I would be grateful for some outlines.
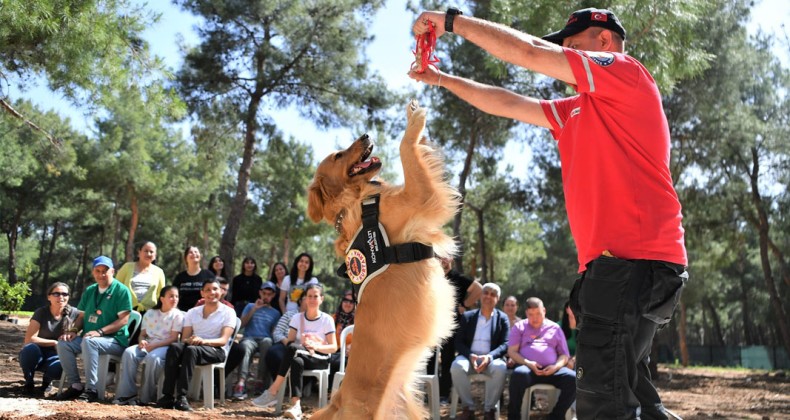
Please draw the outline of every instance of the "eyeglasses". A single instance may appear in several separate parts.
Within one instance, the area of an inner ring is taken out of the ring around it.
[[[49,294],[51,295],[49,296],[59,297],[57,298],[64,297],[69,297],[69,293],[59,292],[53,292]]]
[[[354,303],[354,300],[352,299],[347,299],[346,298],[342,299],[342,302],[345,303]]]

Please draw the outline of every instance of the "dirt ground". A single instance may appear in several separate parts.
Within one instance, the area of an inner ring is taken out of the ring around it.
[[[674,413],[685,420],[708,419],[790,419],[790,381],[785,372],[776,372],[691,368],[674,368],[659,366],[660,376],[656,382],[665,404]],[[258,409],[248,401],[232,402],[227,400],[224,406],[216,405],[214,410],[202,410],[202,402],[194,402],[195,413],[184,413],[147,407],[124,407],[103,403],[62,402],[40,399],[28,398],[22,395],[23,378],[18,364],[17,355],[22,345],[27,319],[20,319],[19,325],[0,321],[0,357],[3,361],[0,367],[0,419],[36,419],[40,418],[64,420],[79,419],[191,419],[244,417],[277,418],[270,409]],[[303,400],[304,418],[308,418],[318,405],[316,395]],[[442,419],[449,419],[449,407],[442,406]],[[539,420],[547,417],[536,413],[530,417]],[[482,386],[475,386],[476,392],[482,393]],[[113,393],[110,387],[109,396]]]

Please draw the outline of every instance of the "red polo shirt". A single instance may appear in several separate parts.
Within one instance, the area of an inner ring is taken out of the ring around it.
[[[578,251],[579,272],[584,271],[587,263],[596,258],[605,250],[619,258],[659,260],[687,265],[681,209],[669,170],[670,144],[668,125],[657,86],[648,71],[635,59],[624,54],[601,52],[586,52],[564,49],[576,79],[578,96],[540,102],[552,128],[551,133],[558,142],[567,212],[571,229]]]

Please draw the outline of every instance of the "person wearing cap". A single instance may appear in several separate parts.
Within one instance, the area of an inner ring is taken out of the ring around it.
[[[446,89],[482,111],[549,129],[559,148],[567,215],[577,250],[580,277],[571,293],[571,304],[580,319],[577,354],[578,418],[668,418],[646,368],[648,356],[656,328],[668,323],[687,278],[685,268],[687,264],[681,209],[669,169],[670,145],[668,125],[657,84],[640,62],[624,53],[626,30],[612,11],[592,8],[572,12],[564,28],[541,39],[496,23],[463,15],[459,9],[451,8],[446,12],[421,12],[412,29],[419,36],[433,27],[437,38],[448,32],[455,33],[500,59],[570,84],[578,94],[552,101],[529,97],[509,90],[446,74],[433,67],[409,71],[410,78]]]
[[[280,313],[271,304],[276,295],[277,288],[272,282],[268,281],[261,285],[259,292],[259,298],[253,303],[247,304],[242,313],[241,324],[244,329],[244,336],[239,344],[243,352],[241,362],[239,366],[239,377],[234,387],[233,397],[237,399],[245,399],[247,395],[245,387],[245,382],[248,378],[252,356],[257,350],[259,357],[257,379],[262,380],[265,387],[268,387],[272,379],[264,361],[266,353],[273,343],[272,332],[280,318]]]
[[[93,260],[93,268],[92,273],[96,283],[88,286],[83,294],[77,307],[81,312],[72,331],[64,334],[58,342],[57,349],[67,382],[70,386],[58,398],[62,400],[80,399],[89,402],[98,402],[97,388],[99,356],[105,354],[121,356],[128,345],[129,337],[127,325],[132,308],[132,299],[130,290],[120,282],[115,280],[113,276],[114,272],[113,263],[109,257],[99,256]],[[86,382],[82,385],[77,365],[77,355],[82,357]],[[82,336],[76,334],[81,326]]]

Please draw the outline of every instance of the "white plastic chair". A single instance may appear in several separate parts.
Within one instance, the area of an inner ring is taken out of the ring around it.
[[[548,384],[535,384],[528,388],[524,395],[522,402],[521,415],[521,420],[529,420],[530,417],[531,405],[533,391],[538,390],[546,390],[549,394],[549,410],[552,410],[558,399],[560,392],[558,388]],[[570,408],[566,411],[565,420],[570,420],[574,418],[573,410]]]
[[[319,408],[326,406],[328,401],[327,395],[328,393],[328,386],[330,370],[328,365],[326,369],[314,370],[309,370],[305,369],[303,372],[303,377],[314,377],[318,379],[319,393]],[[277,394],[277,402],[275,405],[275,414],[278,415],[282,413],[282,407],[285,394],[286,385],[282,385]],[[286,376],[288,382],[288,386],[290,389],[290,369]]]
[[[440,406],[439,383],[438,372],[439,374],[439,368],[440,348],[438,345],[435,350],[434,374],[426,374],[416,375],[416,380],[424,382],[427,386],[429,395],[431,418],[435,420],[440,420]]]
[[[350,325],[345,327],[341,333],[340,340],[340,364],[339,371],[335,373],[333,380],[332,393],[333,393],[339,389],[340,385],[343,380],[345,375],[346,355],[346,346],[347,336],[353,333],[354,325]]]
[[[225,399],[225,365],[227,360],[227,356],[225,361],[218,363],[203,365],[198,365],[194,367],[193,375],[189,387],[190,398],[194,400],[199,399],[202,382],[202,387],[204,403],[204,408],[209,409],[214,409],[214,371],[218,370],[219,374],[220,403],[224,405]],[[236,326],[230,340],[235,338],[241,326],[240,318],[236,318]]]
[[[451,419],[457,418],[456,415],[458,406],[458,402],[460,398],[456,389],[454,385],[451,389],[451,394],[450,399],[451,405],[449,414]],[[487,375],[474,373],[476,374],[468,375],[470,382],[477,380],[481,381],[486,382],[491,378]],[[500,416],[500,406],[501,398],[496,405],[496,415],[498,419]]]
[[[98,362],[97,379],[97,392],[99,400],[103,400],[105,396],[106,385],[106,381],[109,370],[109,365],[111,362],[116,364],[118,370],[117,374],[117,378],[121,378],[121,356],[105,354],[99,356]],[[132,337],[141,327],[142,316],[139,312],[132,310],[130,313],[127,325],[132,323],[132,327],[129,331],[129,337]],[[63,371],[60,381],[58,395],[62,394],[66,385],[66,372]]]

